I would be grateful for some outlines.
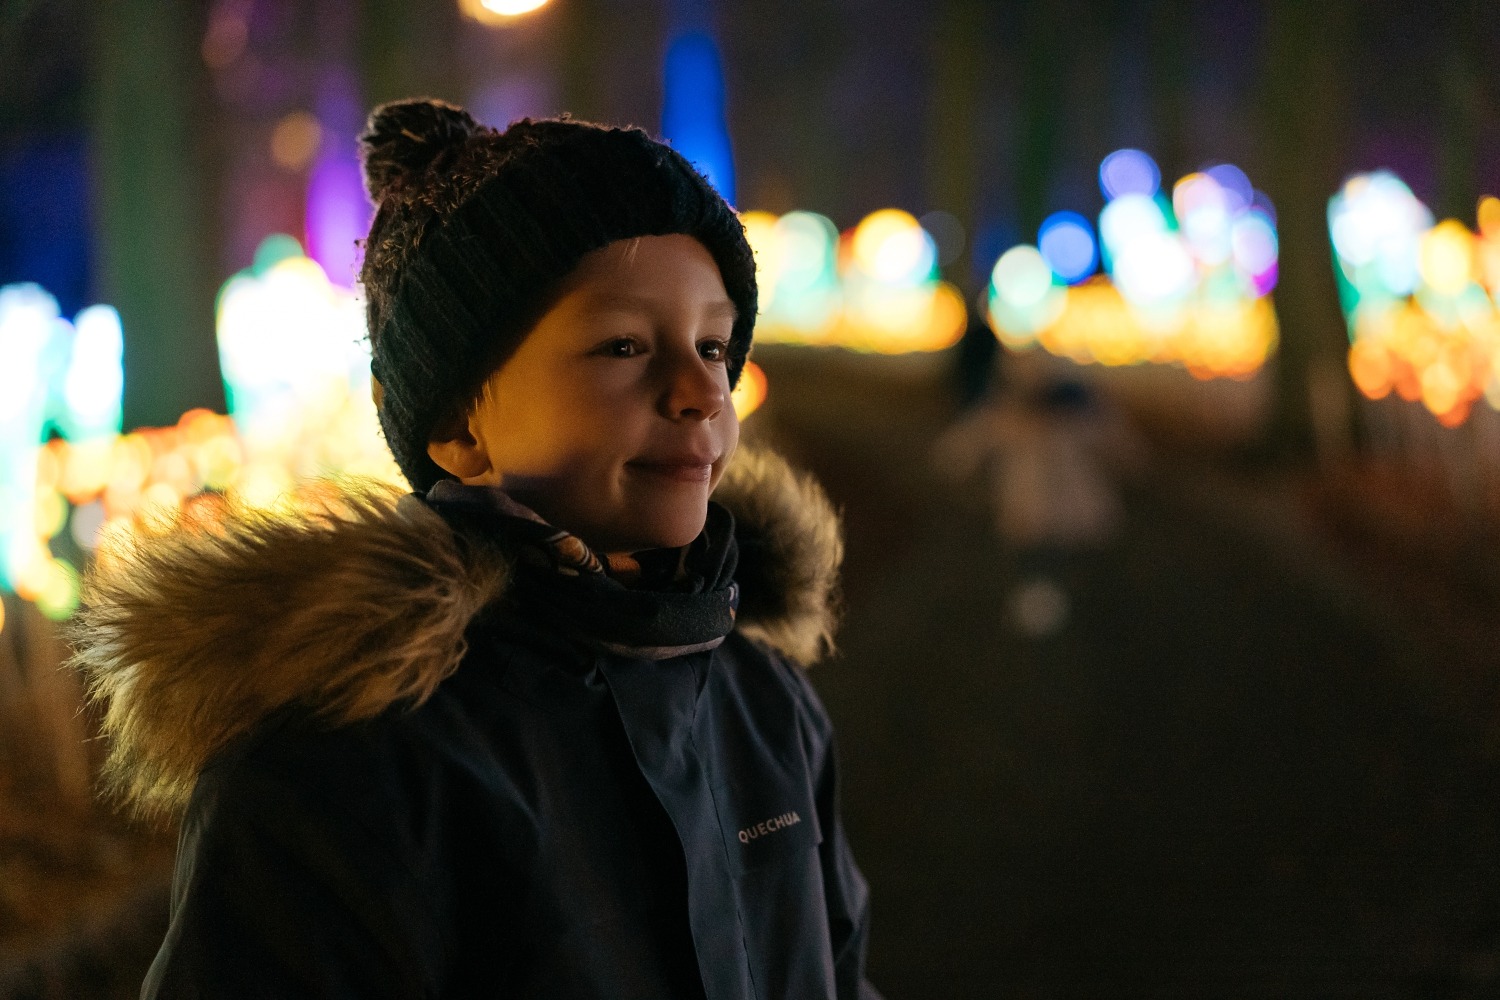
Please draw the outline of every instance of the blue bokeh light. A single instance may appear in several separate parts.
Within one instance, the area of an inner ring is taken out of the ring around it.
[[[1052,270],[1061,280],[1073,285],[1094,273],[1099,258],[1097,243],[1093,230],[1087,219],[1078,213],[1070,211],[1060,211],[1048,217],[1041,225],[1038,238],[1038,248]]]
[[[1101,189],[1106,198],[1113,199],[1129,194],[1140,194],[1149,197],[1154,196],[1160,188],[1161,175],[1159,167],[1149,155],[1138,149],[1125,148],[1111,153],[1100,163],[1099,176]]]

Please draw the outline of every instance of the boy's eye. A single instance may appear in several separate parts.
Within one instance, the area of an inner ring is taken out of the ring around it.
[[[611,339],[599,348],[599,353],[611,357],[626,358],[633,357],[642,352],[642,347],[634,338],[626,337]]]
[[[700,356],[709,361],[718,362],[727,360],[728,341],[710,340],[700,343],[699,348]]]

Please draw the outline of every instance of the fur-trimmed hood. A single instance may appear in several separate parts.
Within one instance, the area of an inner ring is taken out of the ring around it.
[[[108,788],[143,814],[181,809],[208,758],[275,711],[294,704],[338,725],[372,717],[396,703],[420,704],[457,668],[466,650],[465,631],[479,611],[505,593],[511,569],[495,548],[465,540],[426,504],[388,487],[342,484],[332,500],[290,517],[230,506],[211,526],[158,525],[104,547],[84,590],[84,608],[72,627],[75,666],[85,674],[92,699],[104,706],[104,731],[112,743],[104,777]],[[768,451],[740,450],[713,496],[734,513],[741,550],[739,630],[806,664],[831,651],[842,543],[838,517],[820,487]]]

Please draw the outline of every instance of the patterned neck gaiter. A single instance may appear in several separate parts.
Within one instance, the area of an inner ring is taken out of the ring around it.
[[[497,487],[470,486],[442,479],[429,490],[424,500],[450,522],[497,541],[515,554],[518,571],[509,596],[524,611],[600,650],[655,661],[717,647],[733,628],[739,597],[734,575],[738,560],[733,518],[727,509],[710,501],[704,530],[691,544],[680,548],[650,550],[623,557],[598,555],[578,537],[551,525]]]

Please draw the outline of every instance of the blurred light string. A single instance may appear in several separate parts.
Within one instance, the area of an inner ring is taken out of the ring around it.
[[[77,600],[78,576],[75,564],[50,552],[44,540],[53,532],[45,531],[67,512],[38,487],[38,474],[43,440],[62,435],[91,449],[119,434],[121,414],[123,338],[118,314],[110,306],[96,305],[83,309],[71,323],[62,316],[56,299],[35,283],[0,287],[0,585],[36,602],[46,613],[59,616],[70,613]]]
[[[1123,149],[1106,156],[1099,168],[1100,187],[1107,200],[1095,227],[1080,213],[1062,210],[1046,218],[1039,229],[1037,244],[1012,246],[994,263],[988,295],[988,319],[999,340],[1016,350],[1037,346],[1079,362],[1121,366],[1146,362],[1181,364],[1197,377],[1250,377],[1260,368],[1276,344],[1277,322],[1268,296],[1277,279],[1278,247],[1273,208],[1238,167],[1223,163],[1180,178],[1168,194],[1160,189],[1161,173],[1153,159],[1141,150]]]
[[[756,258],[760,303],[757,341],[829,346],[887,354],[941,350],[956,344],[966,325],[966,309],[961,292],[939,279],[937,246],[932,236],[908,213],[894,208],[874,212],[843,235],[826,216],[798,210],[780,216],[758,211],[745,212],[741,218]]]
[[[1374,400],[1394,393],[1407,401],[1419,401],[1446,427],[1462,425],[1480,397],[1500,410],[1500,198],[1482,197],[1476,211],[1477,233],[1454,218],[1438,222],[1401,179],[1387,170],[1352,176],[1328,204],[1328,222],[1342,306],[1350,329],[1349,371],[1360,392]]]

